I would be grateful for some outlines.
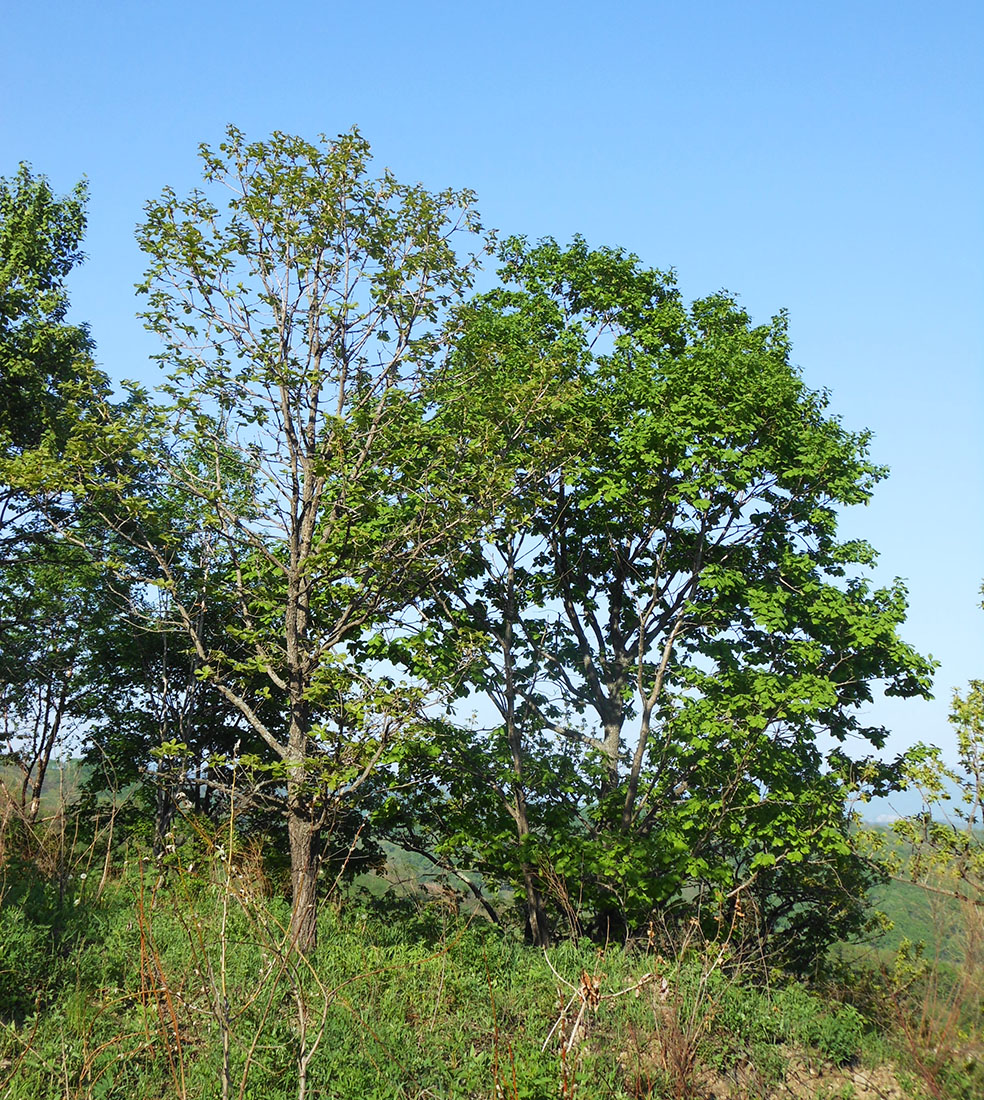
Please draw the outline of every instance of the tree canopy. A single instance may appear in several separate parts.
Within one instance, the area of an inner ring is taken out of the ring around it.
[[[706,906],[721,920],[747,897],[763,923],[795,922],[832,891],[845,904],[845,921],[823,923],[832,938],[859,922],[866,869],[849,853],[844,798],[860,773],[882,776],[874,761],[850,761],[840,747],[849,737],[879,749],[886,732],[863,723],[863,707],[878,688],[903,696],[928,692],[932,665],[897,637],[906,610],[903,586],[874,591],[863,577],[874,553],[865,543],[836,540],[838,509],[866,501],[883,472],[867,456],[868,437],[847,432],[790,364],[784,316],[756,326],[732,298],[719,294],[686,306],[669,274],[645,269],[634,256],[575,240],[571,246],[510,240],[501,251],[503,286],[473,302],[461,354],[498,363],[516,357],[546,362],[567,395],[540,438],[531,420],[522,445],[527,456],[543,455],[540,477],[528,480],[472,555],[457,587],[436,591],[434,606],[453,646],[470,651],[469,686],[489,699],[501,724],[468,736],[453,728],[449,743],[460,747],[442,780],[461,800],[461,846],[513,875],[532,903],[534,936],[542,937],[544,891],[562,911],[570,898],[591,896],[596,929],[639,927],[656,908]],[[465,823],[478,815],[489,821],[484,836]]]
[[[849,432],[793,367],[784,314],[758,324],[724,292],[686,303],[671,272],[651,269],[626,250],[512,237],[498,247],[499,283],[473,294],[474,271],[493,248],[467,190],[430,191],[372,171],[369,146],[357,131],[313,142],[281,133],[254,143],[232,127],[218,149],[202,146],[203,187],[183,197],[168,189],[148,204],[138,238],[150,262],[141,290],[167,379],[155,399],[139,392],[115,405],[91,369],[84,400],[64,386],[91,350],[85,329],[65,326],[61,281],[78,255],[83,192],[60,202],[25,170],[4,191],[5,239],[30,240],[4,267],[2,370],[17,384],[0,426],[8,457],[51,440],[49,465],[34,480],[50,531],[79,558],[80,579],[109,585],[114,613],[148,644],[119,664],[135,685],[126,751],[158,760],[148,768],[204,813],[230,812],[232,794],[280,813],[290,854],[293,940],[305,952],[315,944],[318,881],[331,828],[342,828],[350,856],[373,836],[394,838],[457,874],[469,869],[516,888],[536,943],[560,933],[624,936],[654,920],[696,919],[709,931],[744,928],[750,940],[786,933],[785,961],[802,966],[836,938],[859,930],[872,870],[849,847],[848,795],[897,784],[901,774],[876,758],[887,733],[863,718],[874,693],[926,695],[933,665],[900,638],[906,590],[871,585],[872,547],[837,536],[840,510],[866,502],[885,472],[870,459],[868,434]]]

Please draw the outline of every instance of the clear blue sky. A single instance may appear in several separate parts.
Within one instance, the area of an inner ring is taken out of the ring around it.
[[[115,377],[152,378],[146,356],[156,348],[134,316],[133,286],[143,269],[132,235],[144,201],[167,183],[185,190],[197,181],[197,143],[219,141],[228,121],[259,138],[274,128],[313,136],[359,125],[379,159],[403,178],[476,189],[487,223],[504,231],[627,246],[655,266],[676,266],[685,294],[733,289],[757,318],[788,307],[796,361],[813,387],[827,387],[847,426],[875,431],[874,455],[894,471],[870,507],[846,518],[845,530],[868,537],[881,552],[881,577],[906,577],[912,594],[909,639],[941,660],[936,704],[879,704],[875,713],[893,727],[892,751],[920,740],[952,746],[945,719],[950,690],[984,674],[984,614],[977,607],[984,570],[984,326],[983,3],[958,0],[806,3],[708,0],[700,4],[511,2],[256,2],[82,3],[8,4],[0,34],[0,175],[26,159],[63,191],[84,173],[92,189],[87,265],[72,278],[75,315],[90,322],[104,368]]]

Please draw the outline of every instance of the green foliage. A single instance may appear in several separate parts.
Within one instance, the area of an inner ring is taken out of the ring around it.
[[[794,984],[769,994],[722,965],[718,951],[685,953],[669,962],[649,954],[562,946],[545,956],[482,921],[462,922],[440,907],[406,900],[382,908],[358,895],[321,913],[318,947],[301,969],[292,969],[283,948],[290,909],[282,899],[251,895],[244,854],[230,860],[214,851],[191,870],[174,858],[130,860],[97,899],[95,885],[74,875],[62,894],[7,895],[3,909],[5,999],[0,1011],[0,1049],[7,1095],[14,1097],[218,1096],[223,1075],[222,1027],[230,1028],[232,1095],[287,1097],[298,1096],[298,1054],[319,1040],[306,1070],[308,1095],[409,1098],[425,1093],[480,1098],[498,1094],[539,1100],[555,1095],[565,1079],[587,1094],[634,1097],[633,1050],[643,1034],[650,1053],[673,1041],[667,1014],[701,1034],[698,1067],[742,1065],[753,1050],[765,1077],[774,1061],[799,1050],[823,1064],[838,1065],[856,1059],[862,1042],[860,1017],[851,1007],[828,1003]],[[588,974],[600,997],[575,1034],[560,1007]],[[297,1000],[300,995],[308,1013],[306,1039],[298,1029]],[[235,860],[239,879],[222,877]],[[560,1036],[575,1043],[563,1054]]]
[[[42,925],[28,919],[27,909],[8,903],[0,911],[0,972],[3,994],[0,998],[0,1015],[5,1019],[21,1019],[34,1008],[37,989],[34,983],[40,981],[42,975],[48,974],[51,951],[50,937]]]
[[[161,409],[137,402],[130,449],[109,485],[79,458],[79,484],[129,551],[110,566],[159,594],[149,616],[155,629],[178,642],[183,686],[178,711],[205,718],[169,723],[158,739],[188,748],[183,784],[189,793],[216,780],[213,761],[220,759],[228,793],[230,756],[245,764],[236,775],[243,798],[285,799],[300,940],[311,945],[321,829],[350,813],[357,795],[422,727],[418,716],[431,683],[394,675],[385,665],[414,645],[414,601],[458,554],[463,537],[479,528],[503,479],[490,477],[481,419],[459,413],[464,387],[445,371],[452,308],[470,284],[477,258],[457,254],[458,239],[485,248],[471,193],[403,185],[388,172],[372,177],[368,145],[356,131],[314,143],[278,132],[258,143],[231,127],[219,149],[201,148],[205,187],[183,198],[168,190],[148,204],[138,240],[148,256],[145,319],[162,337],[169,377]]]
[[[8,792],[29,819],[36,818],[46,773],[53,757],[78,750],[87,737],[89,724],[102,721],[121,695],[132,700],[133,693],[119,683],[120,668],[140,645],[123,613],[126,605],[105,575],[76,545],[34,529],[22,529],[22,545],[11,551],[0,578],[0,722],[7,760],[21,771]]]
[[[370,149],[357,130],[313,143],[281,132],[254,143],[233,127],[217,150],[202,146],[203,188],[150,201],[138,236],[150,264],[141,290],[168,377],[156,403],[138,389],[114,403],[84,327],[67,324],[66,278],[80,258],[85,186],[60,199],[25,167],[0,184],[0,538],[0,696],[6,757],[0,800],[0,1092],[16,1097],[503,1097],[699,1095],[717,1073],[765,1096],[801,1060],[851,1088],[847,1070],[881,1044],[935,1095],[973,1096],[981,1050],[979,970],[984,683],[954,700],[960,767],[921,747],[897,767],[863,755],[886,741],[863,717],[875,694],[926,695],[933,666],[900,638],[906,589],[871,584],[872,547],[838,538],[839,511],[867,501],[885,472],[792,367],[784,315],[756,325],[730,294],[684,302],[673,278],[623,250],[511,238],[500,247],[500,284],[467,300],[479,259],[491,249],[467,191],[432,192],[371,171]],[[830,944],[864,932],[869,890],[887,874],[904,875],[964,920],[960,946],[943,965],[918,948],[901,950],[892,971],[855,979],[846,1004],[788,974],[815,972]],[[897,825],[895,850],[878,858],[855,842],[848,802],[906,782],[926,792],[927,812]],[[67,748],[85,748],[86,791],[74,817],[45,801],[45,768]],[[437,876],[442,888],[403,898],[386,889],[383,836],[403,844],[404,870]],[[461,717],[482,696],[489,724]],[[937,812],[956,783],[954,820]],[[372,869],[373,898],[351,884]]]
[[[92,790],[154,778],[142,791],[159,855],[183,812],[236,821],[237,836],[268,838],[281,876],[289,848],[295,940],[313,950],[319,874],[352,875],[377,863],[384,833],[448,871],[475,871],[524,902],[530,938],[545,946],[558,932],[624,942],[655,918],[800,971],[865,926],[865,896],[882,871],[851,847],[848,801],[897,786],[900,771],[863,754],[883,747],[886,733],[863,719],[874,694],[926,695],[933,666],[900,638],[906,590],[871,584],[872,547],[837,537],[838,512],[867,501],[885,472],[869,458],[867,433],[850,433],[792,366],[785,316],[757,323],[725,292],[685,303],[670,272],[650,269],[625,250],[510,238],[499,248],[500,284],[467,300],[480,257],[492,250],[467,190],[433,192],[372,170],[369,146],[357,130],[313,142],[279,132],[255,142],[231,126],[219,148],[201,147],[202,188],[149,201],[138,239],[148,258],[144,319],[162,337],[160,405],[136,390],[119,406],[88,362],[86,332],[65,327],[64,278],[78,257],[85,193],[58,200],[25,169],[2,189],[6,250],[4,336],[20,394],[47,393],[23,439],[0,419],[11,486],[45,521],[17,529],[58,544],[62,565],[21,559],[0,598],[39,605],[20,615],[10,649],[86,734]],[[461,721],[461,710],[481,695],[495,715],[485,729]],[[61,359],[21,353],[43,329]],[[95,674],[99,664],[117,670],[117,692]],[[44,720],[41,759],[61,725]],[[33,627],[42,615],[60,625],[53,638]],[[9,678],[25,700],[36,680]]]
[[[937,746],[918,745],[906,755],[906,782],[921,793],[925,807],[919,815],[899,820],[893,829],[908,849],[905,872],[911,879],[929,888],[979,906],[984,904],[984,739],[984,681],[972,680],[965,696],[954,692],[951,720],[957,739],[957,764],[954,768],[944,763],[941,750]],[[897,860],[891,867],[897,873],[902,869]]]
[[[878,591],[864,577],[874,553],[865,543],[837,541],[837,510],[867,500],[883,472],[867,457],[868,436],[851,434],[827,411],[827,396],[809,391],[791,366],[784,317],[757,326],[729,295],[683,303],[671,274],[646,269],[628,252],[513,239],[501,248],[503,286],[472,301],[457,354],[465,363],[488,363],[473,400],[495,402],[504,377],[541,378],[545,413],[524,420],[520,448],[523,479],[483,541],[474,543],[453,591],[443,577],[430,614],[448,646],[465,660],[464,683],[490,701],[502,723],[485,730],[440,730],[439,787],[430,789],[446,849],[511,882],[536,908],[544,898],[555,922],[585,923],[604,939],[643,927],[655,909],[734,929],[737,900],[750,901],[749,938],[775,946],[791,965],[803,966],[864,924],[864,894],[878,875],[850,850],[847,799],[898,782],[891,768],[818,748],[818,732],[881,747],[886,731],[865,725],[862,710],[877,690],[904,696],[926,694],[933,666],[899,638],[906,597],[901,583]]]
[[[29,825],[37,818],[48,764],[66,751],[77,750],[87,724],[100,716],[111,695],[110,677],[116,653],[131,644],[131,631],[121,618],[122,601],[93,556],[55,530],[60,524],[88,525],[93,542],[105,539],[105,527],[92,531],[93,513],[83,516],[70,497],[63,473],[77,431],[105,406],[108,381],[92,364],[92,343],[86,326],[69,324],[66,278],[82,257],[80,247],[85,225],[86,185],[80,182],[68,196],[56,197],[46,179],[22,164],[12,179],[0,179],[0,716],[0,734],[5,760],[19,768],[16,782],[4,782],[2,796]]]
[[[893,891],[882,904],[888,914],[896,915],[898,896],[910,901],[895,933],[905,931],[887,978],[891,1006],[903,1026],[907,1061],[932,1096],[975,1097],[981,1088],[980,1050],[982,1041],[981,1010],[984,999],[984,889],[984,856],[982,766],[984,759],[984,683],[974,680],[965,695],[955,692],[950,720],[957,736],[958,757],[956,766],[945,765],[940,749],[919,744],[903,760],[905,782],[923,795],[923,811],[894,823],[890,838],[873,830],[860,831],[856,843],[893,878]]]
[[[0,178],[0,395],[0,457],[37,447],[49,433],[63,439],[67,426],[62,416],[65,397],[62,387],[76,378],[80,361],[88,358],[92,347],[87,328],[66,323],[68,300],[63,280],[82,257],[80,246],[85,226],[86,185],[80,182],[68,196],[57,198],[44,177],[35,177],[28,166],[22,163],[13,179]]]
[[[972,680],[965,696],[955,691],[950,719],[957,737],[957,764],[948,766],[939,747],[919,744],[906,754],[903,761],[903,782],[923,796],[923,810],[893,823],[891,837],[876,829],[860,830],[855,842],[861,851],[903,887],[907,896],[921,891],[922,897],[915,907],[926,912],[926,920],[960,924],[964,917],[984,908],[984,708],[984,682]],[[943,944],[938,937],[935,945],[951,958],[961,958],[965,947],[957,942]]]

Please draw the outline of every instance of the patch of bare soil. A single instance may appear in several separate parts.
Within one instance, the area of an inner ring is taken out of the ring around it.
[[[680,1100],[913,1100],[913,1093],[902,1084],[894,1067],[888,1064],[876,1067],[822,1065],[798,1051],[780,1048],[784,1062],[780,1080],[767,1080],[750,1062],[724,1070],[696,1069],[692,1075],[673,1074],[663,1058],[654,1059],[650,1065],[637,1058],[631,1068],[625,1063],[627,1082],[640,1098],[650,1095],[658,1079],[662,1078],[661,1087]]]
[[[717,1073],[700,1075],[694,1099],[707,1100],[912,1100],[912,1095],[901,1084],[893,1067],[886,1065],[873,1068],[820,1066],[795,1054],[790,1054],[782,1080],[777,1082],[765,1082],[753,1067],[744,1067],[728,1075]]]

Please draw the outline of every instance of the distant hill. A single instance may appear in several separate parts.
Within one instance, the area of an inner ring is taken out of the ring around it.
[[[80,759],[71,759],[51,761],[43,786],[40,813],[42,817],[53,815],[61,806],[69,804],[77,798],[87,775],[88,769]],[[0,800],[7,798],[19,804],[24,772],[14,763],[0,763]]]
[[[870,892],[869,898],[873,906],[884,913],[892,923],[892,928],[874,941],[873,947],[893,955],[905,939],[913,944],[924,944],[926,955],[945,962],[958,963],[964,960],[967,923],[966,903],[923,888],[914,883],[894,879]],[[865,825],[883,835],[888,850],[901,858],[905,866],[908,861],[908,847],[898,840],[889,825]]]

